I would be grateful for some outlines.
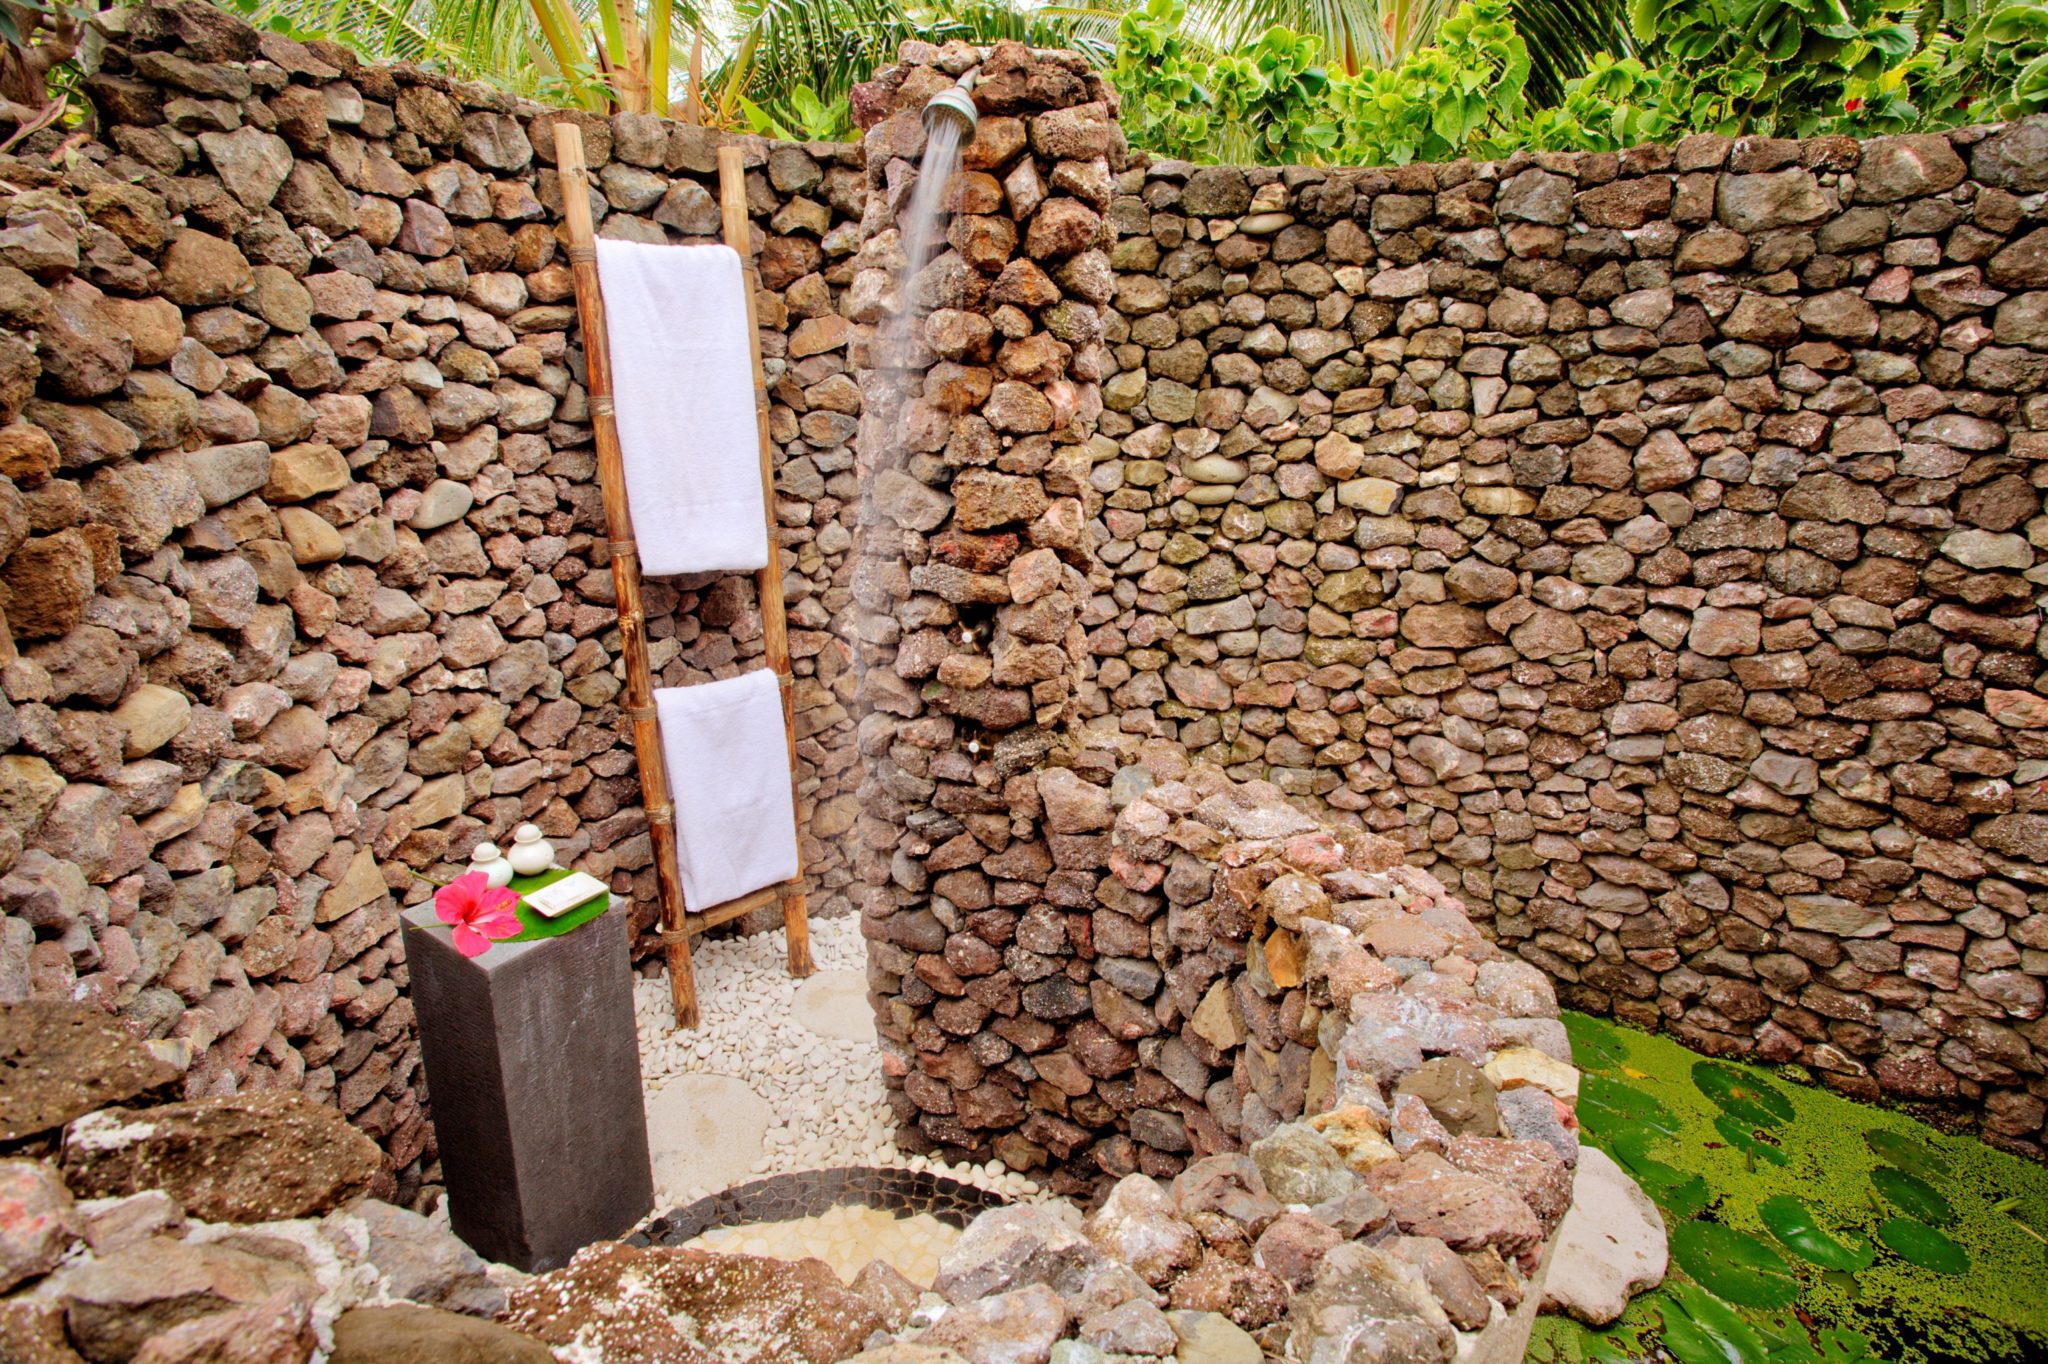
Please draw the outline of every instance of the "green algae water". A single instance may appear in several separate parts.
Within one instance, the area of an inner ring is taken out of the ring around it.
[[[1945,1134],[1900,1113],[1856,1103],[1769,1068],[1704,1058],[1670,1040],[1583,1015],[1565,1014],[1582,1079],[1579,1109],[1583,1141],[1605,1151],[1633,1176],[1663,1212],[1671,1242],[1671,1271],[1664,1286],[1635,1300],[1621,1321],[1599,1331],[1556,1316],[1540,1319],[1527,1359],[1545,1364],[1608,1364],[1669,1359],[1685,1364],[1951,1364],[2048,1359],[2048,1170],[1965,1137]]]

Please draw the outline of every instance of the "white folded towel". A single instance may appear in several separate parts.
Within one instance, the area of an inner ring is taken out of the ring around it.
[[[761,669],[726,680],[655,691],[654,696],[676,817],[679,868],[686,902],[693,911],[703,911],[757,889],[794,877],[799,869],[792,786],[779,689],[774,673]]]
[[[747,306],[740,257],[727,246],[672,247],[599,239],[597,260],[608,320],[617,426],[642,570],[649,575],[760,569],[769,562]]]

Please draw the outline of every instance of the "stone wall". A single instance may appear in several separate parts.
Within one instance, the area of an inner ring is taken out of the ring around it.
[[[2048,1043],[2048,725],[2039,606],[2048,436],[2048,122],[1930,137],[1788,141],[1691,137],[1674,148],[1364,171],[1132,165],[1108,208],[1116,273],[1090,527],[1115,583],[1082,609],[1096,666],[1088,738],[1134,763],[1164,740],[1394,837],[1470,902],[1491,933],[1556,979],[1565,1003],[1670,1030],[1698,1049],[1804,1063],[1852,1095],[1954,1101],[1996,1141],[2040,1152]]]
[[[113,14],[102,67],[86,81],[100,127],[49,169],[54,133],[5,165],[0,244],[0,539],[7,628],[0,724],[0,1001],[66,996],[109,1009],[182,1069],[186,1094],[292,1088],[340,1106],[403,1173],[432,1152],[397,918],[484,840],[531,819],[650,919],[656,899],[633,753],[619,735],[616,629],[568,268],[558,242],[552,122],[578,117],[598,180],[603,234],[680,242],[716,238],[715,135],[644,116],[559,115],[415,70],[362,68],[346,50],[261,35],[197,3]],[[849,442],[860,412],[838,309],[865,197],[858,149],[748,143],[748,196],[763,247],[763,338],[771,386],[814,914],[846,910],[851,869],[835,838],[853,822],[852,658],[829,625],[847,602],[854,480]],[[732,675],[762,651],[750,577],[654,581],[646,594],[660,684]]]
[[[1111,289],[1104,220],[1122,142],[1101,81],[1076,54],[1033,52],[1011,42],[990,50],[906,44],[903,63],[855,92],[872,192],[849,305],[867,395],[858,447],[865,498],[853,585],[861,693],[862,805],[858,833],[870,980],[904,1149],[995,1150],[1020,1170],[1046,1164],[1051,1104],[1032,1095],[1035,1055],[1058,1045],[1087,1008],[1093,955],[1086,933],[1109,843],[1102,825],[1070,826],[1041,800],[1039,769],[1069,730],[1087,651],[1077,608],[1100,584],[1086,531],[1091,438],[1100,409],[1102,307]],[[897,215],[912,191],[925,138],[918,114],[929,97],[978,64],[980,124],[965,149],[945,245],[900,298],[895,287],[905,256]],[[907,336],[895,320],[906,306],[923,313]]]
[[[1960,1101],[1995,1140],[2038,1151],[2048,958],[2048,728],[2035,597],[2048,365],[2048,125],[1856,142],[1689,139],[1674,149],[1369,171],[1205,168],[1129,160],[1102,82],[1072,55],[917,45],[857,98],[861,146],[746,145],[760,259],[814,913],[860,906],[904,1141],[1096,1175],[1185,1157],[1131,1130],[1167,1072],[1153,1055],[1069,1095],[1038,1064],[1100,1031],[1120,1048],[1185,1021],[1167,974],[1193,950],[1126,880],[1108,817],[1194,758],[1395,839],[1576,1005],[1671,1028],[1698,1048],[1804,1062],[1848,1092]],[[0,1000],[63,994],[101,1003],[184,1068],[189,1093],[286,1086],[337,1102],[405,1169],[430,1148],[395,907],[527,818],[651,918],[654,896],[632,752],[618,738],[615,631],[551,147],[556,118],[584,124],[604,234],[684,242],[717,232],[713,135],[648,117],[573,115],[265,35],[196,3],[117,15],[97,74],[98,140],[8,162],[0,255],[0,580],[14,653],[0,670]],[[979,60],[981,110],[944,251],[915,287],[927,315],[908,347],[884,345],[926,99]],[[761,651],[746,577],[650,583],[650,631],[663,684],[731,674]]]

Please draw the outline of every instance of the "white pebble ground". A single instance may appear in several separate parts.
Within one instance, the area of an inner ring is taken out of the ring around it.
[[[816,975],[801,981],[788,976],[782,930],[740,938],[698,939],[693,955],[702,1024],[694,1031],[675,1028],[665,972],[637,980],[635,1005],[659,1211],[669,1211],[733,1185],[769,1174],[860,1165],[907,1167],[950,1177],[1017,1198],[1045,1198],[1035,1182],[994,1162],[957,1166],[897,1150],[881,1077],[881,1056],[865,991],[865,956],[857,915],[811,922]]]

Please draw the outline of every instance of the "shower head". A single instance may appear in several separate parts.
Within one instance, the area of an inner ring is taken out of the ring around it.
[[[928,133],[947,121],[957,124],[962,140],[972,137],[978,122],[978,113],[971,92],[979,67],[967,71],[955,84],[930,98],[921,116]]]

